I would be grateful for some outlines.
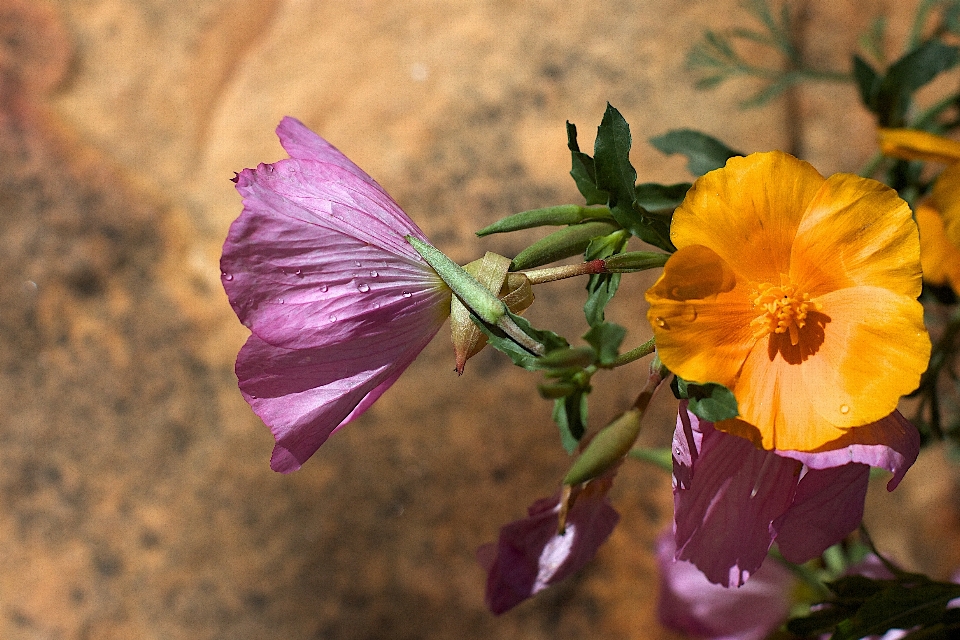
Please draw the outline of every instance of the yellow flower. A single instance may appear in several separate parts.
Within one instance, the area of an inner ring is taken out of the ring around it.
[[[920,252],[924,279],[932,284],[939,285],[948,284],[960,294],[960,142],[955,141],[922,131],[906,129],[882,129],[878,132],[881,151],[886,155],[909,160],[922,160],[944,163],[949,165],[938,177],[928,198],[918,205],[915,213],[920,232]]]
[[[726,165],[699,178],[674,215],[670,237],[678,250],[668,261],[661,277],[646,294],[660,358],[677,375],[698,383],[717,382],[734,391],[741,417],[717,423],[716,428],[747,437],[766,449],[809,451],[829,449],[834,441],[893,412],[901,396],[915,389],[928,362],[931,346],[917,298],[921,288],[918,233],[908,205],[891,189],[875,181],[843,173],[824,179],[812,166],[780,151],[731,158]],[[863,437],[869,439],[869,427],[862,428]]]

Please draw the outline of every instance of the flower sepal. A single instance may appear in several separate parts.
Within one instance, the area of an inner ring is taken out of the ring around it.
[[[464,265],[464,270],[499,298],[511,312],[520,314],[534,302],[534,296],[529,279],[522,274],[508,273],[510,259],[488,251],[484,257]],[[467,360],[480,352],[487,343],[487,337],[470,318],[470,312],[456,296],[451,299],[451,329],[456,358],[456,371],[462,375]]]

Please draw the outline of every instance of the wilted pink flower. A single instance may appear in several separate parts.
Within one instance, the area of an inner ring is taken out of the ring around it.
[[[409,234],[426,241],[424,234],[374,180],[320,137],[289,116],[276,129],[282,145],[291,158],[241,171],[235,180],[245,208],[229,230],[221,259],[222,283],[235,312],[252,333],[238,355],[236,371],[243,396],[276,437],[270,467],[284,473],[298,469],[334,431],[365,411],[400,375],[437,332],[450,310],[450,290],[404,238]]]
[[[887,489],[893,490],[919,454],[919,433],[897,411],[871,426],[879,441],[875,444],[853,444],[822,452],[769,451],[758,449],[748,440],[715,430],[712,423],[699,420],[681,403],[673,444],[676,558],[694,563],[711,582],[727,586],[741,586],[761,565],[775,539],[784,558],[798,564],[818,556],[852,532],[861,522],[870,466],[882,467],[894,473]]]
[[[709,582],[702,572],[692,563],[674,559],[676,549],[672,532],[668,531],[658,538],[656,554],[660,571],[660,585],[658,603],[658,617],[664,626],[692,637],[714,640],[762,640],[786,620],[792,605],[792,591],[797,580],[788,569],[779,563],[768,563],[759,569],[744,586],[738,589],[731,589]]]
[[[558,532],[562,497],[559,491],[554,497],[539,500],[529,507],[527,518],[502,526],[497,544],[483,545],[477,552],[478,560],[488,573],[486,589],[486,604],[492,612],[499,615],[549,586],[563,580],[585,566],[612,532],[620,517],[608,502],[607,494],[612,484],[612,473],[589,482],[582,490],[575,488],[563,533]]]

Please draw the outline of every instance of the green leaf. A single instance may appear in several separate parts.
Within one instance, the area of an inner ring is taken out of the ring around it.
[[[732,391],[721,385],[713,383],[696,384],[675,376],[671,386],[677,398],[689,400],[689,410],[700,418],[712,422],[716,422],[737,417],[739,415],[737,401]]]
[[[588,155],[581,152],[577,140],[577,131],[576,126],[568,121],[566,124],[568,141],[568,148],[571,152],[572,160],[572,167],[570,173],[574,180],[578,189],[584,197],[587,205],[606,204],[608,199],[607,193],[597,187],[594,159]]]
[[[540,368],[547,369],[561,369],[574,367],[578,369],[595,364],[597,360],[598,355],[596,351],[593,347],[568,347],[553,350],[538,359],[537,363]]]
[[[894,582],[877,594],[866,601],[852,617],[838,624],[833,640],[855,640],[872,635],[881,635],[891,629],[908,629],[921,624],[935,624],[942,619],[949,601],[960,596],[960,585],[934,582],[924,578],[922,582],[915,584],[907,584],[900,582]]]
[[[515,256],[511,264],[511,270],[516,271],[530,269],[579,254],[585,251],[593,240],[600,237],[604,237],[618,230],[619,226],[611,220],[610,222],[598,221],[585,222],[560,229],[534,243]]]
[[[626,335],[626,329],[618,324],[603,322],[592,327],[582,338],[595,349],[599,362],[603,365],[607,365],[613,362],[619,354],[619,349]]]
[[[937,40],[929,40],[901,58],[890,66],[877,91],[875,110],[880,126],[903,126],[912,95],[916,91],[931,81],[942,72],[950,69],[960,62],[960,48],[947,45]]]
[[[868,63],[858,56],[854,54],[853,59],[853,76],[856,82],[863,104],[871,111],[875,111],[876,107],[876,95],[881,82],[881,77],[877,73]]]
[[[607,107],[598,130],[595,143],[594,156],[597,186],[609,194],[608,206],[614,219],[625,229],[638,236],[642,236],[637,231],[643,224],[639,214],[634,208],[637,174],[630,161],[629,156],[632,142],[629,127],[622,115],[608,103]]]
[[[477,236],[482,237],[491,234],[509,232],[542,226],[557,226],[577,224],[585,220],[601,218],[610,218],[609,210],[601,207],[587,207],[569,204],[525,211],[504,218],[476,232]]]
[[[471,312],[471,318],[486,336],[490,345],[508,356],[516,365],[529,370],[538,370],[544,368],[539,364],[540,358],[522,347],[509,337],[498,327],[483,321]],[[562,336],[547,330],[534,329],[527,320],[508,311],[507,313],[521,330],[529,336],[544,346],[546,355],[552,351],[565,348],[570,345]]]
[[[588,414],[587,394],[589,387],[585,389],[581,388],[575,392],[563,398],[557,398],[554,402],[553,418],[559,429],[562,444],[567,453],[572,454],[576,449],[586,429]]]
[[[587,285],[588,297],[584,307],[585,316],[591,327],[604,322],[604,308],[614,295],[619,285],[621,273],[592,275],[589,277]],[[606,258],[623,251],[629,238],[629,234],[622,230],[591,241],[585,252],[585,260],[590,260]]]
[[[649,212],[672,211],[681,204],[692,185],[688,183],[681,183],[670,185],[665,185],[653,183],[644,183],[636,186],[635,193],[635,202]]]
[[[671,130],[665,134],[650,139],[651,144],[663,153],[669,155],[678,153],[688,157],[688,169],[693,176],[700,176],[712,170],[723,167],[729,158],[743,154],[730,148],[715,138],[703,133],[688,129]]]

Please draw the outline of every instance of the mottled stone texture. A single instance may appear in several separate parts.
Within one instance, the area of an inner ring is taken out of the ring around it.
[[[0,637],[18,639],[669,638],[654,622],[654,540],[671,513],[670,478],[638,463],[623,468],[611,497],[624,518],[595,563],[571,581],[497,619],[486,613],[474,550],[536,498],[551,494],[570,461],[560,448],[546,403],[535,394],[537,376],[515,370],[494,352],[483,352],[458,380],[444,332],[370,412],[330,440],[299,473],[280,477],[267,467],[273,440],[236,391],[231,362],[245,335],[219,287],[218,247],[240,205],[229,179],[238,169],[282,157],[272,129],[284,114],[295,115],[328,138],[383,184],[441,248],[463,262],[489,249],[512,255],[537,234],[477,241],[471,231],[515,210],[579,200],[567,173],[564,120],[577,122],[587,148],[607,100],[620,107],[632,125],[636,142],[633,158],[643,180],[686,180],[683,160],[660,156],[644,139],[682,125],[703,129],[746,151],[789,147],[806,153],[824,172],[854,168],[871,154],[872,121],[855,103],[852,88],[813,85],[746,114],[736,105],[754,86],[742,80],[699,93],[684,63],[686,50],[705,25],[724,29],[747,19],[735,0],[639,2],[319,0],[0,0],[0,385],[4,406],[0,428]],[[869,19],[862,10],[885,10],[900,25],[908,11],[897,2],[812,2],[790,5],[804,17],[803,49],[819,64],[845,70],[846,52]],[[582,331],[580,282],[543,286],[529,317],[574,336]],[[632,401],[645,364],[613,374],[596,376],[595,427]],[[609,315],[631,329],[630,345],[646,338],[642,293],[650,278],[625,278],[624,294]],[[666,399],[642,437],[666,445],[673,425]],[[924,505],[954,485],[917,482],[908,494]],[[956,531],[956,514],[940,508],[936,528],[917,531],[914,538]],[[958,559],[946,548],[910,556],[926,568]],[[892,502],[879,496],[875,512],[884,514]]]

